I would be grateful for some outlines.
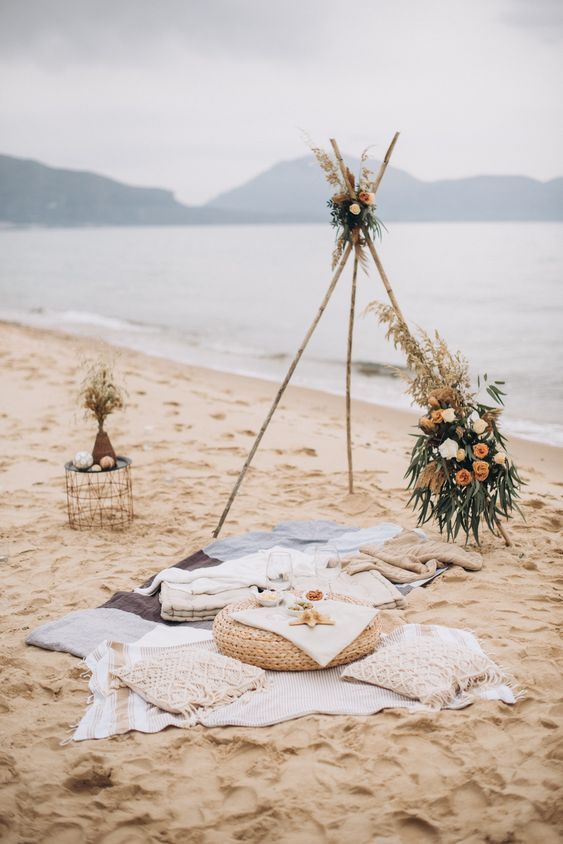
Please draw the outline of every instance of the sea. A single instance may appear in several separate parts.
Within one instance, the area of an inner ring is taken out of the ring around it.
[[[86,228],[67,229],[7,228],[0,230],[0,319],[98,337],[117,344],[190,364],[264,378],[276,382],[282,379],[308,328],[330,282],[333,233],[328,225],[290,225]],[[471,373],[506,382],[504,426],[509,434],[563,447],[562,319],[563,289],[563,223],[489,223],[389,223],[377,249],[406,319],[429,333],[438,330],[453,350],[459,350],[469,359]],[[404,362],[373,315],[363,313],[372,300],[386,301],[386,293],[373,265],[367,274],[359,272],[353,359],[352,396],[372,403],[401,408],[411,407],[397,370]],[[343,394],[352,266],[350,262],[296,371],[293,383]]]

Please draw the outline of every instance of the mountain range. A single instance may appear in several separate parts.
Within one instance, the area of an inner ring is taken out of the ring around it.
[[[94,173],[54,168],[35,161],[0,154],[0,225],[76,226],[163,225],[325,222],[329,219],[326,204],[331,191],[312,155],[280,162],[238,187],[220,194],[204,205],[190,206],[178,202],[171,191],[158,188],[134,187]],[[520,221],[563,220],[563,177],[543,182],[527,177],[490,175],[428,182],[420,180],[400,169],[389,167],[378,193],[378,214],[383,221]],[[357,159],[346,158],[356,172],[360,164]],[[377,161],[370,166],[377,170]]]

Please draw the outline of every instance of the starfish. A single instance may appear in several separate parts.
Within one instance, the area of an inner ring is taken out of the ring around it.
[[[315,609],[309,609],[304,611],[293,621],[289,622],[290,626],[307,625],[311,628],[315,627],[317,624],[324,625],[331,625],[335,624],[334,620],[327,616],[321,614]]]

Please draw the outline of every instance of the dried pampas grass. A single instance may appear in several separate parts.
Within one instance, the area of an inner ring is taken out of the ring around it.
[[[100,357],[99,359],[85,364],[86,374],[81,386],[79,397],[81,404],[84,408],[87,416],[92,416],[97,420],[99,431],[103,430],[104,421],[112,413],[125,407],[125,391],[115,384],[114,374],[112,365]]]

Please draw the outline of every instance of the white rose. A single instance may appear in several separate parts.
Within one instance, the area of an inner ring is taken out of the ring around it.
[[[349,210],[352,214],[357,215],[361,214],[361,207],[357,203],[353,203],[355,204],[350,205]]]
[[[474,432],[479,435],[485,432],[488,426],[485,420],[481,418],[477,418],[477,420],[473,423],[472,427]]]
[[[466,450],[462,448],[459,448],[456,454],[456,459],[458,462],[462,462],[466,457]]]
[[[507,457],[506,453],[501,451],[499,451],[494,455],[493,460],[495,463],[503,465],[506,463]]]
[[[450,438],[448,438],[439,446],[438,450],[440,454],[444,459],[449,460],[455,458],[458,451],[459,445],[456,441]]]
[[[455,416],[455,412],[453,408],[447,408],[442,411],[442,417],[444,421],[450,423],[454,421],[456,417]]]

